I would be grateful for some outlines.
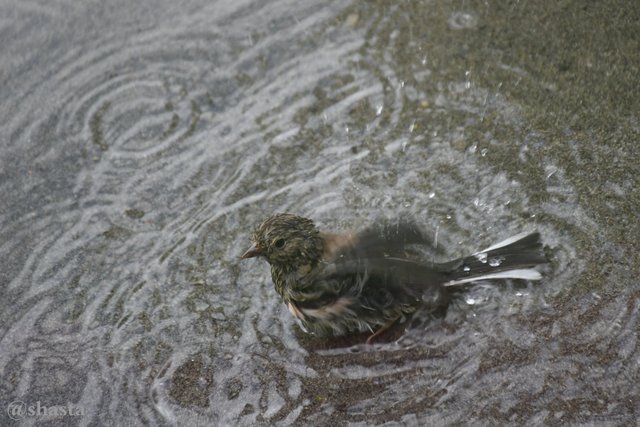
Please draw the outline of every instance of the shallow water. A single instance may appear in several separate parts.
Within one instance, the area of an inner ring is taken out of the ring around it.
[[[0,86],[1,188],[0,301],[0,419],[20,418],[28,424],[188,425],[315,424],[570,424],[633,425],[640,414],[639,183],[638,6],[627,3],[544,5],[519,2],[503,6],[479,2],[342,2],[338,1],[136,2],[6,1],[0,5]],[[471,288],[439,320],[420,315],[391,341],[366,347],[359,338],[319,339],[303,334],[273,291],[266,263],[238,260],[255,225],[268,214],[284,210],[314,218],[323,229],[358,229],[381,217],[411,215],[436,238],[444,259],[464,255],[522,231],[540,230],[552,263],[540,283],[485,283]],[[54,408],[70,404],[82,414],[62,415]],[[22,408],[46,407],[39,416],[13,409]]]

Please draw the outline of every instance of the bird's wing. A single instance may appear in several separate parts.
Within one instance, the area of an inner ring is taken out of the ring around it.
[[[366,258],[344,257],[332,263],[326,264],[317,269],[307,289],[293,296],[300,306],[311,308],[315,308],[333,303],[343,298],[359,300],[361,304],[373,307],[383,307],[401,303],[413,303],[424,295],[426,291],[438,292],[442,284],[450,280],[447,275],[433,269],[428,265],[406,259],[387,257]]]
[[[403,220],[397,223],[379,222],[355,234],[324,234],[325,244],[325,252],[323,258],[326,262],[332,262],[340,258],[353,259],[363,259],[380,258],[388,256],[405,257],[405,250],[408,245],[420,245],[433,248],[432,240],[424,234],[416,224],[410,221]]]
[[[403,256],[405,247],[412,244],[432,246],[432,242],[415,223],[407,221],[402,221],[395,224],[382,222],[364,230],[358,234],[357,244],[355,248],[359,255],[370,258],[376,256],[384,255],[389,256]]]
[[[436,265],[415,261],[405,258],[405,246],[410,245],[432,245],[431,241],[420,229],[417,225],[409,221],[401,221],[394,224],[380,222],[356,234],[331,235],[325,233],[325,255],[322,262],[314,268],[312,275],[304,283],[298,282],[297,288],[289,290],[290,297],[302,308],[314,309],[339,301],[344,298],[358,299],[362,302],[385,306],[393,304],[400,300],[415,300],[428,288],[438,289],[440,285],[448,280],[443,273],[439,272]]]

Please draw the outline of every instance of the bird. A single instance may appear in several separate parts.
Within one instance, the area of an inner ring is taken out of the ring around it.
[[[321,231],[311,219],[288,213],[277,213],[263,220],[251,235],[252,246],[241,255],[242,260],[257,257],[265,259],[270,265],[271,276],[275,289],[292,315],[299,320],[303,330],[322,337],[369,332],[368,345],[393,325],[407,321],[421,306],[428,310],[446,309],[453,295],[467,284],[484,280],[517,279],[536,281],[543,277],[535,267],[549,262],[543,252],[540,232],[522,233],[468,256],[441,263],[430,262],[417,256],[412,248],[433,249],[433,243],[413,221],[402,219],[394,223],[381,221],[357,232],[334,233]]]

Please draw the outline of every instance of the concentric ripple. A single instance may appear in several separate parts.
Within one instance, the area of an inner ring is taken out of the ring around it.
[[[544,424],[633,419],[639,371],[637,333],[640,296],[631,283],[628,248],[615,239],[608,222],[634,188],[634,178],[608,183],[607,210],[592,210],[574,169],[609,155],[624,159],[624,154],[576,147],[571,131],[558,145],[532,122],[512,94],[521,85],[550,87],[504,57],[498,47],[473,45],[485,35],[489,12],[485,5],[465,4],[464,11],[441,3],[296,1],[267,2],[156,2],[87,4],[27,1],[0,7],[3,45],[1,150],[0,275],[4,290],[0,313],[0,367],[2,399],[52,405],[72,402],[83,408],[82,424],[220,425],[361,423],[436,424]],[[253,227],[269,214],[286,210],[313,218],[322,229],[354,230],[381,218],[410,215],[432,235],[442,260],[459,257],[523,231],[540,230],[550,262],[540,283],[482,283],[454,302],[442,318],[420,313],[388,340],[366,347],[363,337],[321,339],[304,334],[277,298],[264,263],[238,260]],[[609,395],[628,396],[628,401],[611,402]],[[480,61],[470,45],[484,52]],[[613,285],[597,282],[604,274]]]

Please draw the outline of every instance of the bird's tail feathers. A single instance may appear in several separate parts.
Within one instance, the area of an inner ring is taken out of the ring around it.
[[[470,256],[447,264],[450,269],[451,279],[444,286],[453,286],[482,280],[505,279],[540,280],[542,275],[532,267],[549,262],[542,252],[542,246],[539,232],[523,233],[509,238],[491,246]]]

